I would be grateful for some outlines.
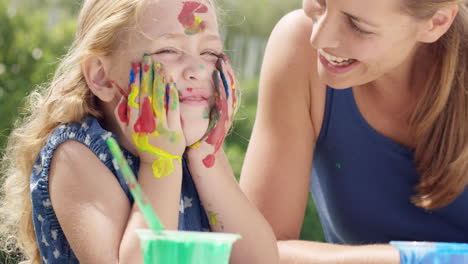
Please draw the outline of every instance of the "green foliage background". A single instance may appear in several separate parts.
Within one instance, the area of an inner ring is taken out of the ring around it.
[[[16,1],[0,0],[0,148],[3,152],[8,135],[15,120],[21,112],[25,97],[36,85],[41,84],[51,79],[60,57],[64,55],[71,43],[76,25],[76,17],[81,1],[77,0],[20,0]],[[226,48],[237,72],[241,84],[242,96],[242,102],[236,118],[233,130],[227,139],[225,146],[226,151],[231,161],[235,174],[239,177],[242,164],[255,118],[259,68],[268,36],[276,23],[284,14],[300,7],[302,0],[224,0],[219,3],[219,11]],[[319,221],[312,202],[310,198],[301,235],[301,239],[320,241],[324,240]],[[0,252],[0,263],[18,263],[14,257],[9,258]],[[256,43],[256,49],[252,49],[252,43]]]

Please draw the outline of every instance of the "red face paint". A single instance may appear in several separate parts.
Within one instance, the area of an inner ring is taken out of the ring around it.
[[[207,156],[205,158],[203,161],[204,165],[208,168],[214,167],[215,159],[214,154],[221,148],[225,138],[226,134],[226,125],[228,121],[229,123],[228,116],[228,109],[227,100],[225,94],[221,91],[221,97],[217,98],[218,102],[217,101],[216,107],[219,113],[219,119],[217,125],[213,129],[206,140],[207,143],[214,146],[214,153]]]
[[[130,81],[130,84],[133,84],[135,81],[135,75],[140,73],[140,64],[138,63],[132,63],[132,70],[131,74],[132,77]]]
[[[178,17],[179,22],[183,25],[186,34],[191,35],[196,34],[205,30],[206,26],[205,22],[201,21],[201,18],[194,15],[196,13],[204,13],[208,12],[208,8],[204,4],[197,2],[189,1],[185,1],[187,2],[183,2],[183,8]]]
[[[217,107],[220,113],[218,123],[211,133],[209,135],[206,141],[209,144],[213,145],[215,149],[214,151],[215,153],[221,148],[226,132],[225,125],[226,125],[228,121],[227,108],[227,102],[225,96],[224,98],[220,98],[220,100],[217,105]]]
[[[151,66],[147,65],[144,65],[143,71],[145,72],[145,73],[149,71],[149,67]]]
[[[203,158],[203,164],[206,166],[204,167],[210,168],[214,166],[215,160],[215,156],[212,154],[208,155],[204,160]]]
[[[193,88],[187,88],[187,90],[190,94],[193,90]]]
[[[148,97],[145,97],[142,105],[141,106],[141,114],[134,126],[134,129],[136,133],[146,133],[150,134],[154,132],[156,129],[156,124],[154,118],[152,107],[150,101]]]
[[[124,99],[118,107],[118,115],[121,121],[122,122],[126,124],[128,126],[129,123],[130,109],[128,106],[128,103],[127,98],[124,98]]]

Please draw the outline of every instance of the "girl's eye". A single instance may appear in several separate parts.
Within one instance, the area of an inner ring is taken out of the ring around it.
[[[220,54],[212,51],[204,51],[206,52],[202,52],[201,55],[205,55],[212,56],[218,58],[222,57],[221,56]]]
[[[160,55],[158,54],[174,54],[178,53],[174,50],[170,49],[164,49],[160,50],[152,54]]]
[[[366,31],[365,31],[360,28],[354,23],[352,19],[348,17],[348,21],[352,29],[359,33],[359,34],[364,35],[370,35],[374,33]]]

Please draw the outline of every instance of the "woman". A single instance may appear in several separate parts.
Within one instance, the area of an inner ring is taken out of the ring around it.
[[[303,0],[303,10],[294,11],[283,18],[274,29],[267,47],[260,80],[259,109],[241,177],[241,187],[262,212],[272,226],[277,237],[282,263],[399,263],[399,258],[404,259],[405,249],[399,251],[387,243],[397,240],[413,241],[468,242],[468,193],[465,189],[468,176],[468,56],[468,13],[465,1],[441,0]],[[309,189],[314,197],[328,244],[298,241],[305,210]]]

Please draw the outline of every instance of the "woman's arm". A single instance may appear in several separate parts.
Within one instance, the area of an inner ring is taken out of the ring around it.
[[[315,139],[315,133],[310,112],[311,99],[310,90],[310,63],[303,63],[303,57],[313,60],[308,47],[289,44],[290,41],[300,42],[298,34],[289,33],[298,26],[291,22],[292,18],[287,18],[282,20],[274,30],[267,46],[261,72],[257,115],[242,171],[240,182],[241,187],[250,199],[260,210],[272,226],[277,239],[281,240],[298,239],[305,211],[308,196]]]
[[[133,230],[148,228],[140,212],[135,205],[131,207],[127,198],[115,177],[87,147],[76,141],[67,141],[60,145],[55,152],[52,161],[49,181],[51,201],[58,219],[67,239],[80,263],[142,263],[142,256],[139,240]],[[178,211],[180,199],[180,189],[182,177],[181,165],[177,166],[173,173],[165,178],[156,180],[153,176],[150,165],[141,164],[139,174],[139,180],[143,190],[149,198],[154,209],[167,229],[177,229],[178,223]]]
[[[316,52],[309,43],[310,36],[312,32],[313,24],[304,14],[301,9],[287,15],[278,23],[271,35],[266,51],[260,81],[258,110],[253,132],[242,170],[240,185],[249,198],[260,210],[272,226],[278,242],[281,263],[399,263],[399,252],[389,245],[345,246],[314,242],[298,241],[302,225],[309,190],[312,164],[315,142],[321,127],[325,102],[325,86],[318,78],[316,63]]]
[[[243,237],[234,244],[231,259],[231,263],[239,263],[260,264],[267,263],[271,264],[278,263],[278,255],[275,237],[268,223],[255,207],[242,192],[234,176],[228,160],[222,149],[216,153],[216,161],[213,167],[207,168],[203,165],[202,160],[205,156],[201,150],[196,152],[188,151],[189,161],[189,167],[205,210],[209,218],[211,229],[217,232],[238,233]]]
[[[292,241],[282,241],[278,242],[281,259],[281,264],[307,264],[311,263],[318,264],[399,264],[399,253],[397,249],[390,245],[373,245],[353,246],[339,245],[315,242],[307,241]]]

